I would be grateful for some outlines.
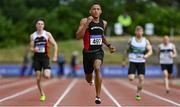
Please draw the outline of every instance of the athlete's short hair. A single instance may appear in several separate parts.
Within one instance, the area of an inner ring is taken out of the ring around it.
[[[43,21],[45,24],[45,20],[43,18],[39,18],[35,20],[35,24],[37,24],[38,21]]]
[[[169,36],[168,35],[164,35],[164,38],[169,38]]]
[[[91,9],[93,7],[91,6],[98,5],[101,7],[100,3],[98,1],[94,1],[90,6]]]
[[[137,27],[136,25],[135,31],[139,30],[143,30],[143,27],[139,25]]]

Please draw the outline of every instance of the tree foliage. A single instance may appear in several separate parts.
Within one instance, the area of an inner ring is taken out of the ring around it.
[[[34,21],[38,18],[44,18],[46,22],[45,24],[45,28],[52,33],[56,40],[63,40],[72,39],[75,37],[75,33],[78,27],[80,19],[84,17],[88,17],[89,13],[89,7],[93,0],[0,0],[0,30],[1,28],[0,37],[0,47],[4,47],[11,46],[17,44],[24,44],[29,42],[29,35],[35,31],[35,25]],[[125,12],[126,12],[132,17],[133,23],[129,28],[129,32],[133,34],[135,25],[140,25],[144,26],[148,22],[153,22],[155,25],[155,34],[161,35],[165,34],[169,34],[171,28],[175,28],[175,34],[178,35],[180,34],[180,21],[179,0],[170,0],[172,1],[166,0],[99,0],[103,11],[102,18],[108,21],[108,27],[112,28],[117,21],[117,17]],[[113,36],[113,29],[111,32]]]

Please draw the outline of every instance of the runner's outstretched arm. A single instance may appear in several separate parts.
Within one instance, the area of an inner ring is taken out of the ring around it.
[[[76,39],[82,39],[85,33],[87,28],[88,28],[89,24],[93,19],[93,18],[94,17],[90,16],[87,18],[83,18],[80,22],[79,28],[78,29],[76,33]]]

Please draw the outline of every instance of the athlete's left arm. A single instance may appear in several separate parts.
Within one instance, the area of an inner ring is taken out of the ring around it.
[[[153,51],[152,52],[152,47],[149,41],[147,39],[147,44],[146,48],[148,52],[144,55],[145,60],[146,59],[152,55]]]
[[[159,44],[157,52],[158,58],[159,61],[160,59],[160,46]]]
[[[177,53],[175,45],[173,43],[173,52],[171,56],[173,58],[175,58],[177,55]]]
[[[102,40],[103,43],[108,47],[110,52],[113,53],[117,50],[116,49],[115,47],[110,44],[112,43],[110,43],[106,40],[105,35],[103,35]],[[107,22],[103,20],[104,25],[104,29],[106,29],[107,25]]]
[[[58,48],[57,44],[52,35],[50,32],[47,32],[48,38],[49,36],[49,41],[54,47],[54,52],[53,61],[57,61],[58,49]]]

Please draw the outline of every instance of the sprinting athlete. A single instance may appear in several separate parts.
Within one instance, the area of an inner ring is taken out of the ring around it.
[[[136,26],[135,31],[135,37],[132,37],[129,42],[129,52],[128,56],[129,62],[128,77],[130,81],[133,81],[135,78],[136,72],[138,76],[138,82],[136,95],[135,99],[139,101],[140,99],[141,101],[141,98],[140,93],[143,88],[144,77],[145,73],[145,65],[146,59],[152,55],[152,47],[149,41],[144,37],[143,36],[143,28],[140,26]]]
[[[83,62],[84,70],[87,82],[91,85],[94,83],[93,80],[93,71],[95,71],[95,83],[96,95],[95,102],[96,104],[100,104],[101,103],[100,94],[102,81],[101,72],[101,66],[103,61],[104,55],[104,53],[102,49],[102,44],[104,43],[109,49],[111,53],[115,52],[116,49],[110,43],[106,41],[104,33],[107,23],[106,21],[100,18],[100,16],[102,12],[101,7],[99,3],[93,3],[90,8],[90,11],[89,9],[90,16],[81,20],[80,23],[79,27],[76,33],[76,38],[79,39],[83,38],[84,47],[83,52]]]
[[[43,76],[48,79],[50,78],[51,74],[49,58],[48,52],[49,44],[50,42],[54,47],[54,55],[52,60],[55,61],[57,61],[57,56],[58,48],[56,43],[53,37],[49,31],[44,30],[45,23],[43,19],[38,19],[36,22],[36,31],[32,34],[30,36],[30,48],[33,53],[34,53],[33,66],[35,70],[37,82],[37,85],[40,92],[40,101],[45,101],[46,99],[46,97],[41,85],[41,80],[42,76]]]
[[[169,93],[170,88],[169,87],[169,82],[171,78],[173,71],[173,62],[174,64],[173,57],[174,59],[177,55],[176,48],[174,44],[170,42],[169,38],[166,34],[166,36],[164,36],[163,41],[159,46],[158,49],[159,61],[161,65],[161,68],[164,74],[164,78],[165,84],[166,93]]]

